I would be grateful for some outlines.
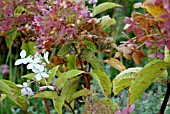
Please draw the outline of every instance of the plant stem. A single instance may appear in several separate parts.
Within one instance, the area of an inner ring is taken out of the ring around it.
[[[170,82],[168,80],[167,82],[167,88],[165,96],[164,95],[164,100],[160,109],[159,114],[164,114],[164,112],[166,108],[167,104],[170,94]]]
[[[84,66],[83,68],[83,63],[77,49],[74,44],[73,46],[76,53],[77,55],[78,53],[78,58],[81,68],[81,70],[85,71]],[[88,80],[85,73],[83,73],[84,81],[85,79],[87,89],[91,89],[89,87]]]
[[[70,104],[70,102],[69,104],[66,100],[64,103],[70,108],[73,114],[75,114],[74,110],[73,109]]]
[[[91,69],[91,64],[89,63],[88,73],[87,78],[88,86],[87,84],[87,89],[91,90],[90,89],[90,74],[89,73]]]
[[[48,107],[46,98],[43,98],[44,103],[46,111],[47,114],[50,114],[50,112]],[[43,84],[40,84],[40,88],[42,85]]]
[[[47,114],[51,114],[50,113],[49,109],[47,105],[47,101],[46,98],[43,98],[45,107]]]

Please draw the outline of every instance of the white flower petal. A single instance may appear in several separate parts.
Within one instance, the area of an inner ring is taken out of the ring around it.
[[[21,58],[24,58],[26,55],[26,51],[24,50],[23,49],[20,53]]]
[[[54,90],[56,88],[52,86],[47,86],[49,89]]]
[[[42,77],[41,76],[39,72],[38,75],[37,73],[35,77],[37,81],[40,81]]]
[[[23,88],[22,90],[21,88],[21,93],[22,95],[26,95],[28,93],[26,89],[27,88]]]
[[[15,63],[15,65],[18,65],[22,63],[22,59],[18,59]]]
[[[39,57],[38,57],[34,58],[33,64],[34,63],[40,63],[41,61]]]
[[[45,72],[41,72],[41,76],[45,78],[49,77],[49,75]]]
[[[36,69],[40,69],[40,65],[38,64],[34,64],[34,66]]]
[[[49,64],[50,63],[48,59],[49,53],[48,51],[44,53],[44,57],[45,61]]]
[[[29,63],[33,63],[33,60],[31,56],[29,56],[26,58]]]
[[[37,69],[33,67],[32,70],[34,73],[39,73],[40,72],[39,69]]]
[[[40,89],[38,90],[42,91],[46,89],[47,87],[48,86],[43,86],[38,88]]]
[[[27,64],[28,63],[27,58],[23,58],[22,61],[23,64]]]
[[[23,88],[24,86],[20,84],[16,84],[17,87]]]
[[[27,65],[27,69],[32,69],[34,64],[31,63]]]
[[[34,95],[34,94],[31,88],[26,88],[28,92],[28,94],[27,92],[28,96],[30,96]]]
[[[23,85],[24,87],[28,87],[28,83],[26,82],[24,82]]]
[[[40,69],[39,67],[40,72],[44,71],[44,66],[42,65],[40,65]]]

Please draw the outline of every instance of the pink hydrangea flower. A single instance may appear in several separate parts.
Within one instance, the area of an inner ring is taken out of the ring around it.
[[[135,109],[135,105],[133,104],[129,107],[124,107],[121,113],[120,109],[117,113],[116,111],[116,114],[129,114]]]

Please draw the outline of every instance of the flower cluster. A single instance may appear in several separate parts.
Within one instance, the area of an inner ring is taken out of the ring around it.
[[[135,105],[133,104],[129,107],[124,107],[121,113],[120,109],[117,113],[116,111],[116,114],[129,114],[135,109]]]
[[[49,77],[47,70],[45,67],[47,62],[48,65],[50,63],[48,59],[48,57],[49,53],[47,52],[44,53],[44,57],[43,57],[38,53],[33,56],[29,55],[30,56],[26,57],[26,51],[24,50],[23,49],[20,53],[21,59],[18,59],[15,63],[15,65],[24,64],[28,64],[27,67],[27,69],[31,69],[32,71],[32,72],[36,73],[35,78],[37,81],[40,81],[43,77],[44,79]]]
[[[4,64],[0,66],[0,72],[3,74],[9,74],[9,68],[7,64]]]
[[[64,42],[73,39],[73,35],[74,36],[78,33],[78,29],[82,22],[89,18],[90,14],[90,11],[87,9],[82,7],[82,1],[80,1],[77,3],[74,1],[71,2],[67,0],[65,1],[56,0],[56,1],[49,3],[44,3],[44,1],[40,1],[36,3],[36,7],[39,12],[43,15],[37,14],[34,16],[34,20],[32,24],[33,28],[35,29],[35,33],[38,35],[37,40],[40,44],[40,45],[36,47],[40,49],[48,47],[46,45],[47,43],[51,45],[59,44],[62,42]]]
[[[135,8],[139,8],[140,7],[145,9],[149,12],[148,13],[142,14],[137,12],[133,12],[131,18],[127,17],[125,19],[126,25],[124,29],[126,29],[127,32],[131,32],[133,30],[136,37],[132,39],[137,43],[141,43],[147,46],[148,47],[150,47],[150,53],[149,57],[154,58],[152,57],[157,57],[163,59],[164,57],[162,51],[166,45],[169,50],[170,50],[170,8],[170,0],[152,0],[154,1],[144,0],[146,1],[142,4],[143,3],[138,3],[134,5]]]
[[[21,91],[22,96],[26,95],[30,96],[34,95],[34,93],[30,87],[27,87],[30,85],[26,82],[24,82],[23,85],[19,84],[16,85],[17,87],[22,88]]]
[[[13,27],[17,27],[17,29],[22,31],[22,29],[26,29],[28,27],[25,27],[26,23],[28,25],[30,25],[32,20],[33,19],[31,14],[29,10],[30,9],[31,9],[33,1],[32,3],[31,0],[15,0],[11,1],[5,0],[6,1],[2,0],[4,1],[0,1],[0,30],[6,32],[10,31]]]

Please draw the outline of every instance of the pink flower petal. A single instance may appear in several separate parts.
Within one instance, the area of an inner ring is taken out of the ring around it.
[[[135,109],[135,105],[133,103],[129,108],[129,112],[131,112]]]

